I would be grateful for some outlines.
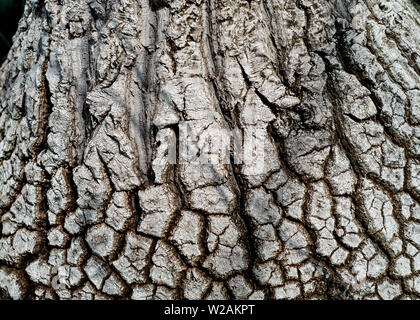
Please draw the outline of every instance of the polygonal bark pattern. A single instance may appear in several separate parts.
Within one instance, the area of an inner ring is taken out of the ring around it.
[[[48,0],[27,2],[12,48],[0,71],[0,298],[19,299],[416,299],[420,297],[420,17],[408,0],[160,0]],[[231,132],[240,137],[245,157],[239,162],[232,153],[207,142],[212,139],[228,140],[232,148]],[[195,163],[192,158],[219,160]]]

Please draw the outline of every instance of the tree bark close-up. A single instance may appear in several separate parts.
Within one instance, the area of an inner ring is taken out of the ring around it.
[[[27,0],[7,57],[0,68],[0,299],[385,299],[420,299],[420,14],[409,0]]]

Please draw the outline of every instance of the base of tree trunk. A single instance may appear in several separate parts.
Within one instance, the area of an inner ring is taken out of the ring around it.
[[[420,298],[420,58],[420,15],[409,0],[224,0],[118,0],[28,1],[11,49],[0,71],[0,297],[16,299],[414,299]]]

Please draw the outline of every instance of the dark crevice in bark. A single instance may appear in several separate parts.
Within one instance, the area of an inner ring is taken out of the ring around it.
[[[352,165],[353,170],[358,175],[356,188],[356,192],[350,196],[352,200],[354,211],[359,225],[363,230],[364,236],[371,240],[374,244],[386,258],[390,265],[394,259],[390,253],[390,249],[383,245],[382,240],[375,234],[369,233],[369,222],[363,210],[368,212],[369,208],[364,208],[363,202],[358,193],[360,189],[361,177],[369,177],[374,184],[379,184],[380,188],[385,188],[387,194],[389,189],[383,181],[379,181],[378,176],[367,173],[359,166],[358,161],[355,157],[356,153],[349,143],[344,131],[342,123],[344,122],[343,118],[345,115],[357,123],[363,122],[349,114],[340,114],[335,104],[339,103],[338,95],[335,88],[332,84],[330,77],[328,77],[328,93],[330,94],[333,105],[335,124],[341,145]],[[347,51],[348,49],[343,39],[344,32],[338,23],[336,26],[338,30],[337,35],[338,40],[336,46],[339,59],[343,68],[347,73],[355,75],[361,84],[371,92],[370,97],[377,108],[377,116],[373,119],[382,124],[386,133],[386,127],[381,120],[380,115],[380,105],[374,94],[373,89],[374,84],[368,79],[364,79],[361,75],[363,71],[354,66],[348,57]],[[390,279],[401,282],[401,287],[404,293],[410,295],[410,292],[405,289],[403,282],[392,274],[389,265],[385,273]],[[326,55],[321,55],[326,66],[328,75],[334,72],[334,67],[329,62]],[[397,205],[393,200],[392,193],[389,197],[393,205],[393,216],[398,220],[395,210]],[[392,136],[387,134],[390,140],[399,145]]]

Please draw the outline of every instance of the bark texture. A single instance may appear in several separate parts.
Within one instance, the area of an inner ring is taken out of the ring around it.
[[[173,0],[28,0],[10,54],[0,70],[0,285],[2,298],[25,299],[99,299],[118,298],[151,299],[410,299],[420,298],[420,59],[420,23],[419,14],[407,0]],[[245,146],[253,138],[264,155],[264,163],[252,156],[239,162],[210,142],[213,137],[227,138],[229,132],[236,132]],[[193,155],[229,159],[204,165],[193,161],[182,150],[187,140]],[[177,154],[176,163],[169,159],[173,145]]]

